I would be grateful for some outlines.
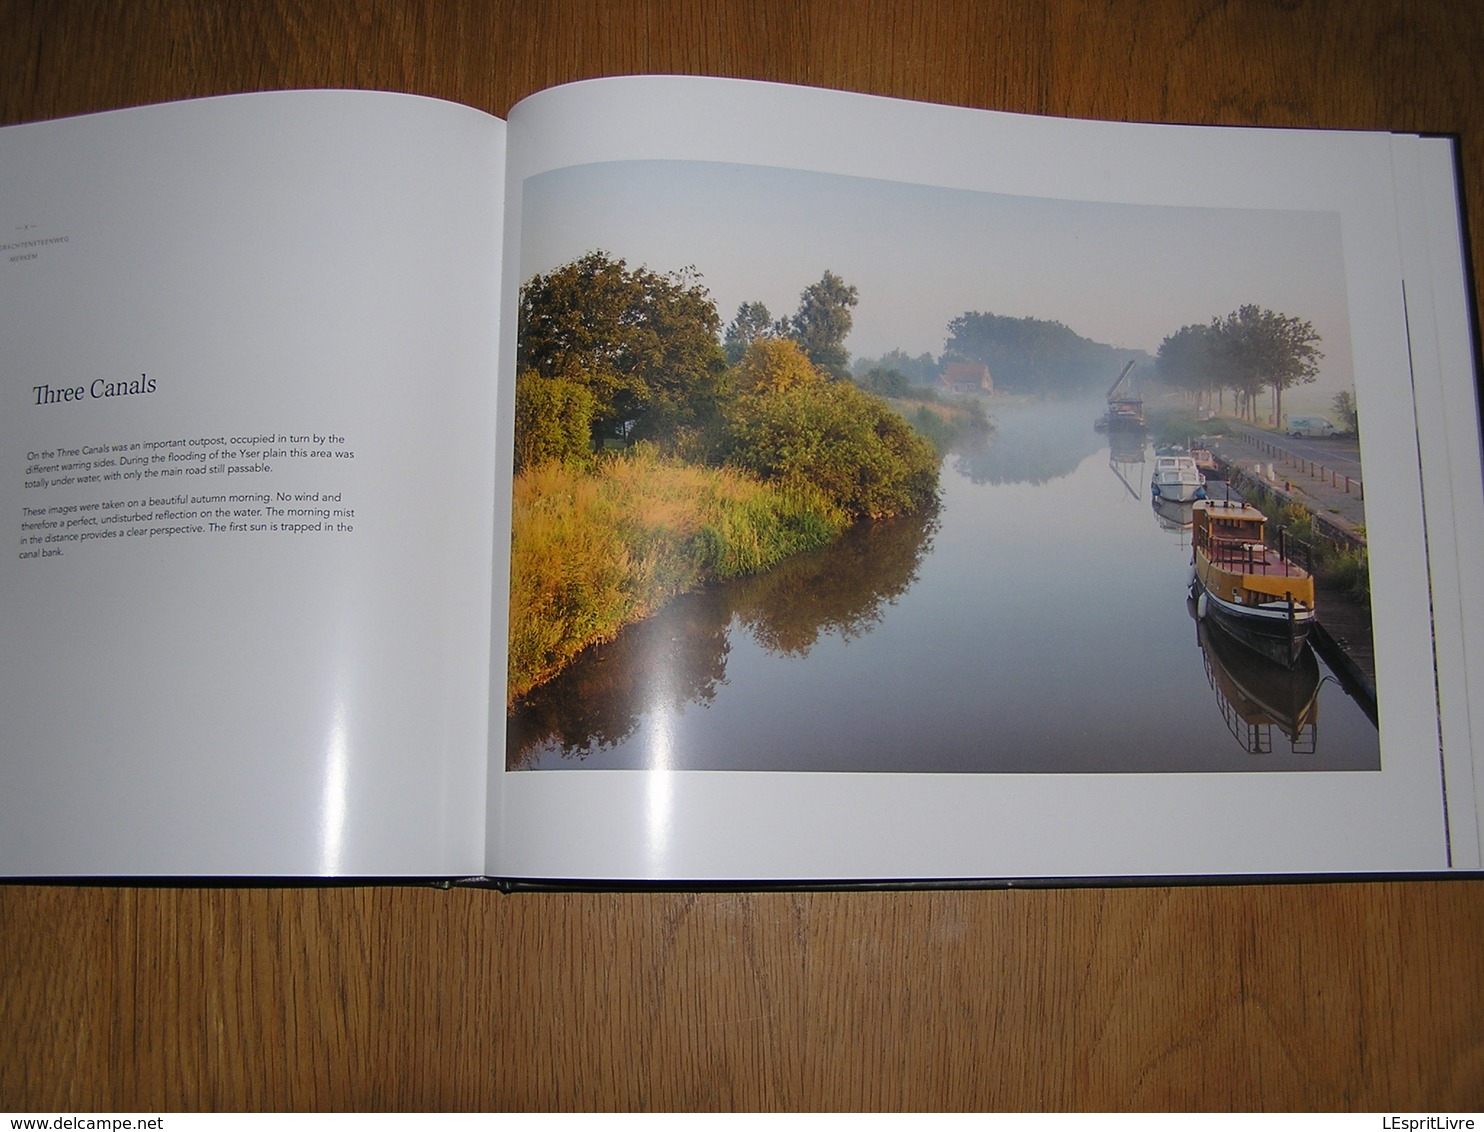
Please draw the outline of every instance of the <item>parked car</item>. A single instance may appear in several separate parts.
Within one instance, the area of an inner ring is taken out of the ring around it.
[[[1290,437],[1327,437],[1336,435],[1339,431],[1335,425],[1325,417],[1317,416],[1295,416],[1288,419],[1287,433]]]

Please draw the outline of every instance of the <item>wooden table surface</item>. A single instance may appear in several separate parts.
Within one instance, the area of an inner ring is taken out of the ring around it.
[[[674,894],[519,894],[396,887],[260,888],[0,886],[0,1110],[460,1108],[1138,1108],[1451,1110],[1484,1108],[1484,881],[1064,890]],[[1102,118],[1459,133],[1476,264],[1484,225],[1484,5],[1449,0],[1387,3],[1221,0],[1025,3],[557,2],[421,5],[386,0],[222,2],[0,1],[0,124],[192,96],[284,87],[363,86],[444,96],[502,115],[519,96],[558,82],[612,73],[683,72],[762,78],[1005,110]]]

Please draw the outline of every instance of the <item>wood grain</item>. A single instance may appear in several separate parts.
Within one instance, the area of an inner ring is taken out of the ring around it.
[[[254,888],[0,886],[0,1107],[26,1110],[575,1108],[579,1109],[1170,1108],[1450,1110],[1484,1108],[1484,883],[1463,882],[946,892],[520,894],[396,887]],[[604,74],[676,71],[772,79],[998,109],[1137,120],[1457,132],[1478,263],[1484,180],[1484,6],[1449,2],[1375,3],[1221,0],[1030,3],[552,2],[458,4],[7,0],[0,4],[0,122],[9,123],[182,97],[294,86],[375,87],[435,95],[503,114],[523,94],[561,81]]]
[[[27,1109],[864,1108],[1477,1109],[1484,1075],[1484,992],[1479,973],[1484,904],[1473,883],[1367,884],[915,893],[519,894],[409,888],[241,889],[7,887],[0,890],[3,1043],[2,1103]]]

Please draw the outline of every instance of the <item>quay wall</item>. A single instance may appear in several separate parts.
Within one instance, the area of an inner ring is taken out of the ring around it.
[[[1375,721],[1377,699],[1373,637],[1369,609],[1341,592],[1320,586],[1318,608],[1311,641],[1354,698]],[[1283,483],[1257,476],[1234,462],[1218,457],[1218,462],[1232,487],[1243,495],[1259,488],[1308,512],[1317,535],[1340,547],[1366,550],[1367,544],[1364,533],[1347,522],[1318,512],[1311,501],[1287,489]]]

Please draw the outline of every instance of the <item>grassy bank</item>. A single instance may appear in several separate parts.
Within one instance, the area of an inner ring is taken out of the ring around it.
[[[976,399],[964,397],[945,399],[935,395],[931,397],[910,398],[889,397],[888,402],[894,410],[910,423],[915,430],[926,438],[940,455],[945,454],[966,435],[973,433],[989,433],[991,426],[982,402]]]
[[[1149,419],[1156,447],[1171,445],[1188,446],[1195,437],[1226,435],[1228,425],[1224,419],[1216,418],[1203,420],[1195,410],[1183,406],[1177,409],[1168,408],[1150,409]]]
[[[699,467],[663,459],[642,444],[622,454],[602,459],[591,472],[553,463],[527,469],[516,476],[512,539],[512,593],[508,695],[510,703],[550,678],[587,646],[611,639],[625,625],[649,615],[673,597],[708,581],[757,573],[794,554],[831,543],[848,524],[846,514],[809,490],[784,491],[732,469]]]

